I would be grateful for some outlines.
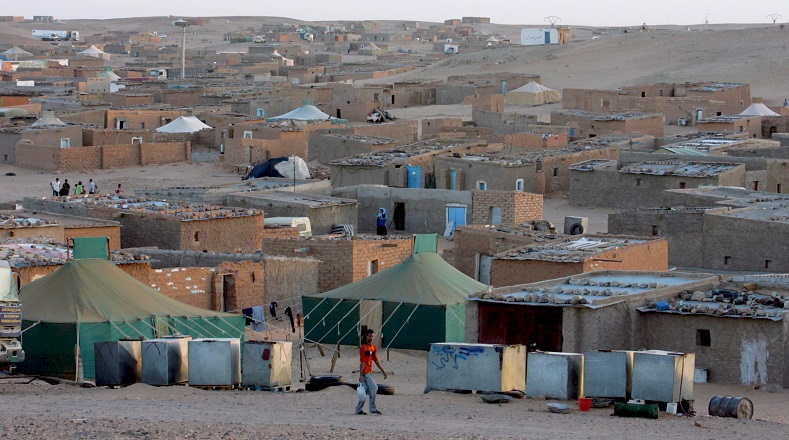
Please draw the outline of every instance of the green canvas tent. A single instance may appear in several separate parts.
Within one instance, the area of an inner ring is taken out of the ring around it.
[[[94,377],[94,342],[115,341],[125,338],[153,338],[177,333],[199,337],[226,337],[243,338],[245,327],[245,316],[205,310],[182,303],[166,296],[142,283],[106,259],[82,259],[70,261],[54,272],[23,287],[19,295],[23,308],[23,348],[27,356],[19,369],[26,373],[81,379]],[[80,365],[75,361],[79,355]]]
[[[327,344],[357,345],[359,330],[363,325],[376,329],[380,338],[376,343],[381,347],[427,350],[431,342],[463,342],[465,335],[465,301],[469,294],[483,290],[488,287],[467,276],[444,261],[436,252],[422,252],[410,256],[398,264],[364,279],[328,292],[303,297],[305,339]]]

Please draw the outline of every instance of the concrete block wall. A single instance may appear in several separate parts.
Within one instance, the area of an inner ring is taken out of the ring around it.
[[[501,222],[502,226],[514,227],[530,220],[541,219],[543,215],[543,195],[522,192],[508,191],[485,191],[473,190],[472,195],[472,224],[478,225],[491,224],[493,208],[501,208]]]
[[[456,244],[453,250],[451,259],[447,257],[447,251],[443,252],[445,259],[456,268],[468,276],[477,279],[478,275],[477,261],[478,255],[493,255],[507,250],[525,246],[534,243],[534,237],[530,235],[513,234],[495,231],[495,230],[477,226],[461,226],[455,231],[454,240]]]
[[[370,275],[371,263],[375,261],[374,265],[377,265],[378,272],[398,264],[413,253],[413,243],[411,239],[395,239],[393,240],[353,240],[353,282],[358,281],[365,278]]]
[[[513,133],[504,136],[504,143],[505,147],[511,147],[527,149],[559,149],[567,147],[568,143],[568,137],[565,133],[554,134],[550,134],[545,137],[541,134],[537,133]]]
[[[191,142],[184,142],[182,143],[143,143],[139,145],[140,157],[140,165],[155,165],[182,162],[190,160],[191,156]]]
[[[101,148],[101,166],[108,168],[121,168],[125,167],[138,166],[141,162],[139,145],[128,143],[130,144],[114,145],[106,145]]]

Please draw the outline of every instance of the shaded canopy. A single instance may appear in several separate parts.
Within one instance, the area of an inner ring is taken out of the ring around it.
[[[54,323],[93,323],[132,320],[146,318],[171,316],[176,317],[236,317],[237,315],[206,310],[185,304],[166,296],[142,283],[107,260],[97,259],[82,259],[70,261],[51,274],[24,286],[20,293],[20,299],[24,307],[24,320]]]
[[[156,129],[156,132],[169,133],[193,133],[205,129],[210,129],[211,127],[204,123],[194,116],[179,116],[178,118],[167,124]]]
[[[323,293],[311,296],[318,298],[329,298],[353,300],[377,300],[425,305],[448,305],[464,303],[469,294],[483,290],[487,286],[467,276],[453,267],[435,252],[424,252],[410,256],[398,264],[354,283]]]
[[[32,54],[17,46],[13,46],[13,47],[3,52],[2,53],[2,54],[7,55],[25,55],[32,56]]]

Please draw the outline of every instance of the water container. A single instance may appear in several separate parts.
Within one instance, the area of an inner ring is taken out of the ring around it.
[[[614,409],[614,415],[620,417],[644,418],[653,419],[658,419],[658,404],[644,404],[622,403],[616,403]]]
[[[708,408],[709,415],[720,417],[743,418],[751,419],[753,415],[753,405],[750,399],[743,397],[719,396],[714,396],[710,401]]]

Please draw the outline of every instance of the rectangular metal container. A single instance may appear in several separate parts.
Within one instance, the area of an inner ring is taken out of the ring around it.
[[[526,350],[525,346],[520,345],[469,344],[463,343],[433,343],[427,357],[427,388],[435,389],[489,391],[521,391],[525,390]]]
[[[564,400],[575,400],[583,393],[584,354],[557,352],[528,352],[526,386],[526,395],[530,397],[541,396]]]
[[[243,345],[242,368],[242,386],[274,387],[291,385],[291,373],[292,343],[281,341],[245,341]]]
[[[632,386],[633,356],[633,351],[589,351],[584,353],[583,393],[585,397],[630,398]]]
[[[141,340],[123,340],[119,341],[94,342],[95,376],[96,386],[123,386],[133,384],[141,381],[142,364],[141,359]]]
[[[652,350],[634,352],[632,398],[658,402],[678,402],[682,400],[693,400],[693,390],[695,366],[695,354]]]
[[[154,385],[169,385],[186,382],[188,378],[188,342],[192,336],[172,336],[142,341],[141,347],[142,355],[142,381],[147,384]]]
[[[240,338],[204,338],[189,341],[188,357],[189,363],[188,377],[190,386],[232,386],[241,384],[241,359]]]

